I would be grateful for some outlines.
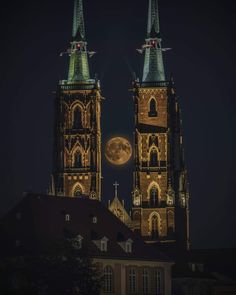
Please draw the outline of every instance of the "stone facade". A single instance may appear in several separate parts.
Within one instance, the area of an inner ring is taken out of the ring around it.
[[[54,154],[54,161],[53,182],[51,192],[56,195],[73,196],[85,195],[95,199],[100,199],[101,195],[101,139],[100,120],[101,112],[100,107],[101,97],[99,83],[92,80],[88,84],[75,83],[72,85],[62,81],[58,88],[56,100],[56,112]]]
[[[180,113],[174,87],[172,81],[147,83],[140,83],[136,81],[133,88],[135,109],[135,159],[134,176],[133,207],[132,212],[134,228],[140,231],[144,239],[149,242],[165,242],[175,243],[180,241],[184,247],[188,247],[188,193],[186,173],[183,152]],[[182,236],[178,237],[178,232],[182,232]]]

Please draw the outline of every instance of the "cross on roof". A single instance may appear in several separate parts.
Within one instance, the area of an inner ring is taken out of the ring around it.
[[[118,189],[119,183],[116,181],[113,185],[115,188],[115,197],[117,197],[118,193]]]

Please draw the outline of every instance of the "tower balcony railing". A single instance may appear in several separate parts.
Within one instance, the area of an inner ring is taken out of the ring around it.
[[[87,166],[88,167],[79,167],[81,168],[75,167],[67,167],[63,170],[67,173],[73,173],[71,174],[76,173],[86,173],[91,172],[91,167]]]
[[[98,86],[96,82],[96,81],[91,79],[86,82],[82,82],[74,83],[69,82],[66,80],[64,80],[60,81],[59,86],[61,90],[92,90],[97,88]]]
[[[146,88],[161,87],[168,87],[170,83],[170,81],[154,81],[152,82],[136,82],[136,85],[142,88]]]

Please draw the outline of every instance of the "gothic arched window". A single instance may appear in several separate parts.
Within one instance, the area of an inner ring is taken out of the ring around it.
[[[158,165],[158,153],[156,149],[154,148],[153,148],[150,153],[150,161],[149,166],[152,167],[157,167]]]
[[[82,190],[80,186],[76,187],[76,189],[74,191],[74,197],[80,197],[82,194]]]
[[[151,207],[157,207],[158,205],[158,188],[155,186],[153,186],[150,190],[150,196],[149,194],[150,199],[150,203]]]
[[[82,116],[81,109],[80,107],[76,107],[74,111],[73,124],[73,129],[79,129],[83,128],[82,123]]]
[[[157,117],[157,106],[156,101],[153,97],[150,101],[149,107],[149,111],[148,116],[151,117]]]
[[[112,293],[114,289],[114,275],[113,270],[110,266],[106,266],[104,269],[104,288],[103,286],[104,292],[108,293]]]
[[[158,147],[158,136],[154,134],[153,133],[150,137],[149,135],[149,146],[150,148],[152,144],[153,144]]]
[[[75,153],[74,160],[74,167],[77,168],[81,168],[82,166],[82,155],[80,151],[78,151]]]
[[[155,215],[153,217],[152,215],[151,224],[151,235],[153,239],[158,238],[159,230],[158,224],[159,222],[158,217],[159,216]]]

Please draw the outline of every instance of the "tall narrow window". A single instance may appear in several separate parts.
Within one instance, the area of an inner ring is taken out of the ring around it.
[[[150,102],[149,109],[149,114],[148,112],[149,117],[157,117],[157,110],[156,101],[153,97]]]
[[[163,290],[164,292],[164,270],[161,268],[157,268],[155,271],[155,294],[158,295],[162,295],[164,294]]]
[[[149,276],[148,271],[145,267],[143,270],[142,277],[142,288],[143,294],[148,294],[149,292]]]
[[[159,228],[158,225],[159,221],[158,220],[158,216],[154,215],[151,220],[151,234],[153,239],[158,238],[159,232],[158,233]]]
[[[150,167],[157,167],[158,165],[158,153],[156,149],[154,148],[153,148],[150,153]]]
[[[149,194],[150,200],[150,206],[153,207],[157,207],[158,205],[159,200],[158,199],[158,188],[156,186],[152,186],[150,190],[150,196]]]
[[[82,123],[82,116],[80,107],[76,107],[74,111],[73,129],[79,129],[83,128]]]
[[[114,289],[114,275],[113,270],[110,266],[106,266],[104,269],[104,292],[108,293],[112,293]]]
[[[77,168],[81,168],[82,166],[82,155],[80,151],[77,151],[74,157],[74,167]]]
[[[130,293],[136,293],[137,290],[136,285],[136,274],[135,269],[131,268],[133,269],[130,269],[129,274],[129,289]]]
[[[82,195],[82,191],[81,187],[76,187],[76,189],[74,191],[74,197],[80,197]]]

